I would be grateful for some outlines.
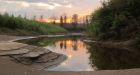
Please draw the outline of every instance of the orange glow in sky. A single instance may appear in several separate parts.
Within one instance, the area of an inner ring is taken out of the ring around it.
[[[55,20],[56,23],[60,23],[60,19],[57,19],[53,20],[55,19],[51,19],[47,18],[49,19],[45,18],[43,19],[36,19],[37,21],[42,22],[53,23]],[[71,18],[67,18],[67,23],[71,23],[72,18],[71,20]]]

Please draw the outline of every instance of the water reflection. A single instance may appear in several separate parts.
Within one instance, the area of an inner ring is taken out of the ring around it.
[[[52,51],[55,52],[69,56],[68,57],[68,59],[60,65],[56,67],[51,69],[47,69],[47,70],[54,71],[93,71],[93,70],[89,63],[90,63],[89,58],[88,60],[89,56],[89,53],[87,53],[88,49],[87,51],[86,44],[79,39],[65,39],[57,41],[54,45],[50,45],[45,48],[47,48]]]
[[[119,49],[112,49],[104,48],[97,46],[92,43],[89,44],[85,43],[78,38],[73,37],[71,38],[41,38],[25,40],[20,41],[20,42],[25,43],[32,45],[41,46],[46,48],[54,52],[55,52],[69,56],[68,57],[68,59],[64,62],[62,63],[58,66],[54,68],[50,68],[46,70],[55,71],[92,71],[97,69],[98,70],[108,70],[125,69],[136,68],[140,68],[140,49],[123,50]]]
[[[66,58],[68,59],[56,67],[47,69],[48,72],[48,70],[53,71],[93,71],[93,69],[89,63],[90,63],[89,58],[89,53],[87,53],[88,49],[87,51],[86,44],[79,39],[79,37],[69,37],[67,38],[40,38],[34,39],[24,40],[18,41],[20,42],[30,44],[30,45],[41,46],[50,50],[54,52],[62,54],[67,55],[68,58]]]
[[[90,47],[88,48],[90,55],[90,62],[92,67],[93,67],[97,66],[95,67],[99,69],[97,70],[107,70],[126,69],[136,68],[140,68],[140,53],[139,49],[127,50],[115,49],[103,48],[93,45],[95,44],[90,44]]]
[[[78,46],[83,45],[80,41],[78,44],[78,40],[74,39],[75,40],[62,40],[57,42],[59,45],[60,43],[60,48],[63,49],[65,49],[66,51],[67,47],[67,46],[72,47],[74,51],[78,50]]]

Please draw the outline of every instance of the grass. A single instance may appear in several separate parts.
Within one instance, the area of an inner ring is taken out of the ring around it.
[[[30,20],[19,17],[16,17],[10,16],[6,14],[4,15],[0,15],[0,33],[3,34],[7,34],[5,33],[9,34],[24,35],[41,35],[45,34],[43,35],[48,34],[63,33],[67,32],[66,29],[62,28],[62,27],[50,24],[38,22],[34,20]]]

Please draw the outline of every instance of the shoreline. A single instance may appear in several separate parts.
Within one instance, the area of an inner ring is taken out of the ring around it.
[[[65,72],[61,72],[57,71],[59,72],[53,71],[46,71],[39,69],[34,68],[36,67],[30,67],[25,65],[19,64],[21,63],[16,63],[13,61],[10,60],[12,59],[6,56],[0,56],[0,75],[47,75],[45,74],[50,75],[138,75],[140,74],[140,70],[139,68],[137,69],[133,69],[117,70],[106,70],[94,71],[90,71],[84,72],[86,71],[74,72],[67,71]],[[16,40],[18,39],[20,40],[25,38],[26,37],[12,36],[4,35],[0,35],[0,43],[3,43],[7,41],[7,42],[11,42],[16,39]],[[29,37],[32,38],[34,37]]]
[[[84,42],[89,43],[94,43],[96,46],[108,48],[112,48],[123,49],[128,50],[135,49],[135,47],[140,46],[140,45],[138,45],[139,40],[140,41],[139,39],[130,39],[132,40],[122,41],[117,42],[115,41],[96,41],[88,40],[84,40]]]
[[[0,42],[0,57],[7,57],[11,59],[13,61],[18,64],[18,63],[22,65],[30,66],[31,67],[35,67],[39,69],[43,69],[42,70],[46,68],[48,68],[52,66],[56,66],[63,62],[63,61],[67,59],[67,56],[62,54],[60,54],[53,52],[48,49],[46,49],[42,47],[34,46],[26,44],[15,42],[14,41],[25,39],[38,38],[36,37],[21,37],[15,36],[0,35],[0,39],[2,40],[4,37],[4,41],[1,41]],[[44,64],[46,66],[43,66]],[[3,38],[1,37],[3,36]],[[41,64],[42,66],[40,66]]]

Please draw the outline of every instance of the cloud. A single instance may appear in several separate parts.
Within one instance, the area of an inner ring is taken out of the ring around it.
[[[64,6],[62,5],[57,3],[53,3],[53,2],[47,4],[47,3],[40,2],[38,3],[30,3],[31,6],[40,8],[41,9],[51,9],[52,10],[58,7]]]
[[[21,5],[21,6],[26,7],[30,7],[30,4],[26,2],[22,2]]]
[[[55,6],[44,3],[40,3],[42,2],[38,3],[31,3],[31,6],[35,8],[39,8],[38,9],[40,8],[41,9],[54,9],[55,7]]]
[[[2,8],[4,9],[0,9],[0,13],[3,14],[6,12],[6,9]]]
[[[8,4],[14,4],[18,6],[25,7],[29,7],[31,5],[27,2],[23,1],[1,1],[4,2]]]
[[[72,5],[71,4],[69,4],[64,7],[71,8],[72,8]]]
[[[58,7],[65,7],[72,8],[72,5],[68,4],[70,5],[63,5],[59,3],[53,2],[51,2],[51,1],[47,3],[43,2],[32,2],[24,1],[10,0],[4,0],[6,1],[2,0],[4,1],[0,1],[6,3],[10,5],[11,4],[12,5],[16,5],[18,7],[25,8],[30,7],[36,9],[37,8],[38,9],[42,9],[47,10],[48,9],[52,10]]]
[[[54,15],[59,16],[63,14],[63,13],[67,13],[68,15],[77,14],[87,14],[87,12],[92,12],[92,10],[96,9],[99,5],[99,1],[101,0],[0,0],[0,12],[6,12],[15,14],[20,15],[18,14],[25,15],[25,13],[32,17],[32,15],[42,15],[49,16]]]
[[[55,7],[64,6],[58,3],[51,2],[49,3],[53,4]]]

